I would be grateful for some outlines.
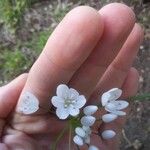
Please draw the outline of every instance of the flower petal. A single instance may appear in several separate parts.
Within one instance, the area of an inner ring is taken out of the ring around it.
[[[90,140],[91,142],[90,137],[91,136],[87,136],[84,140],[85,143],[90,144]]]
[[[74,136],[73,140],[75,144],[80,145],[78,146],[83,146],[84,142],[83,144],[83,140],[80,136],[76,135],[77,136]]]
[[[77,99],[79,95],[79,94],[75,89],[71,88],[69,90],[69,98],[75,100],[73,99]]]
[[[83,110],[84,114],[87,115],[93,115],[98,109],[98,107],[94,105],[88,105],[90,106],[86,106]]]
[[[85,137],[86,134],[84,130],[82,129],[84,128],[78,127],[75,129],[75,133],[81,137],[83,137],[81,138]]]
[[[35,95],[30,92],[25,92],[21,97],[21,99],[17,107],[17,111],[27,115],[35,113],[37,110],[38,112],[39,106],[39,101]]]
[[[75,104],[75,107],[80,109],[81,108],[85,105],[86,101],[86,98],[82,95],[80,95],[77,100]]]
[[[103,94],[101,98],[102,107],[103,106],[105,106],[108,102],[110,99],[111,95],[110,94],[106,92],[106,93]]]
[[[90,145],[88,149],[89,150],[99,150],[96,146],[92,145]]]
[[[65,119],[69,116],[69,114],[66,108],[65,110],[63,107],[61,108],[57,108],[56,110],[56,114],[59,118],[60,119],[64,120]]]
[[[125,116],[126,114],[127,113],[123,111],[119,111],[118,110],[110,112],[112,113],[119,116]]]
[[[95,123],[96,119],[95,117],[91,116],[85,116],[81,118],[81,124],[84,126],[89,126],[87,127],[91,126]]]
[[[57,97],[58,96],[65,99],[68,98],[69,93],[69,89],[67,85],[63,84],[60,84],[57,88],[56,95],[57,93]]]
[[[113,130],[106,130],[102,132],[102,138],[105,139],[109,139],[113,138],[116,134]]]
[[[114,101],[113,104],[115,104],[115,105],[117,109],[117,110],[121,110],[127,108],[129,104],[127,101],[121,100],[116,100],[118,101]]]
[[[85,132],[87,135],[91,134],[91,132],[92,132],[90,127],[88,126],[84,126],[82,127]]]
[[[106,109],[111,110],[112,110],[112,111],[117,109],[117,106],[113,103],[112,102],[108,103],[105,107]]]
[[[77,108],[72,105],[70,105],[67,109],[69,114],[72,116],[77,116],[79,113],[80,112],[78,108]]]
[[[56,107],[63,107],[64,103],[63,99],[57,96],[53,96],[51,100],[52,104]]]
[[[117,115],[113,114],[106,114],[102,116],[102,120],[106,123],[108,123],[116,119],[117,117]]]
[[[122,90],[118,88],[114,88],[108,91],[110,93],[112,101],[113,100],[115,100],[119,98],[122,94]]]
[[[117,88],[114,88],[108,91],[103,94],[101,100],[102,98],[102,106],[104,106],[109,102],[107,101],[112,101],[118,99],[122,94],[122,90]]]
[[[126,112],[117,110],[113,110],[107,109],[105,106],[105,110],[113,114],[120,116],[125,116],[126,114]]]

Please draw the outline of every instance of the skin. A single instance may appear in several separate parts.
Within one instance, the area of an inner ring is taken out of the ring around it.
[[[101,94],[113,87],[120,87],[123,91],[122,98],[127,98],[136,94],[138,87],[138,80],[139,76],[137,70],[132,66],[143,38],[143,32],[140,26],[135,21],[135,16],[132,10],[126,5],[117,3],[113,3],[103,7],[101,10],[97,11],[95,9],[85,6],[78,7],[69,12],[55,30],[48,40],[41,54],[30,70],[29,74],[24,74],[5,86],[0,88],[0,149],[5,150],[48,150],[60,132],[66,124],[66,122],[58,120],[55,115],[49,113],[49,109],[51,105],[49,102],[50,97],[55,94],[56,87],[61,83],[65,83],[79,91],[81,94],[85,95],[89,103],[98,102]],[[118,148],[119,135],[125,122],[125,117],[122,117],[109,124],[101,124],[99,132],[105,129],[112,129],[117,132],[117,136],[110,140],[105,140],[94,135],[92,139],[92,144],[97,145],[100,149],[107,150],[117,150]],[[41,108],[34,114],[26,116],[16,111],[21,98],[21,94],[26,91],[30,91],[39,99]],[[68,133],[62,140],[61,140],[57,149],[59,150],[68,149]],[[105,112],[101,111],[97,113],[101,115]],[[82,149],[87,149],[83,147]]]

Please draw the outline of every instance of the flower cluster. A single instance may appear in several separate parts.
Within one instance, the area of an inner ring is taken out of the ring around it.
[[[120,110],[127,108],[129,104],[127,101],[123,100],[117,100],[122,94],[122,90],[117,88],[114,88],[108,91],[103,94],[101,99],[102,105],[108,113],[103,115],[102,118],[102,119],[104,123],[108,123],[113,121],[119,117],[117,116],[123,116],[127,114],[123,111]],[[112,138],[116,135],[115,131],[111,130],[106,130],[102,132],[102,135],[103,139],[108,139]]]
[[[98,107],[93,105],[89,105],[91,106],[87,106],[83,109],[84,115],[81,119],[81,121],[82,127],[77,127],[75,130],[76,135],[73,140],[77,145],[82,146],[85,144],[90,144],[90,136],[92,132],[91,128],[90,127],[95,123],[96,119],[94,116],[92,116],[98,109]]]
[[[63,120],[68,118],[76,118],[77,121],[78,119],[78,124],[75,128],[74,134],[75,133],[73,140],[79,149],[80,146],[86,145],[88,146],[88,150],[100,150],[95,146],[90,144],[91,138],[91,134],[95,134],[100,137],[106,140],[113,138],[116,134],[115,131],[111,130],[105,130],[99,133],[99,129],[97,134],[92,131],[92,127],[95,123],[96,119],[97,120],[104,123],[109,123],[113,121],[119,117],[119,116],[123,116],[127,114],[121,109],[124,109],[128,107],[129,103],[124,100],[118,100],[118,99],[122,94],[122,90],[117,88],[114,88],[106,92],[101,96],[101,100],[102,108],[97,107],[99,106],[91,105],[87,106],[82,109],[81,108],[86,104],[86,100],[84,96],[79,94],[76,90],[72,88],[68,88],[68,86],[63,84],[62,84],[57,87],[56,95],[58,96],[53,96],[51,100],[52,104],[56,107],[56,114],[58,118]],[[101,117],[97,119],[94,115],[97,111],[102,109],[103,108],[108,112]],[[82,111],[81,113],[79,112]]]

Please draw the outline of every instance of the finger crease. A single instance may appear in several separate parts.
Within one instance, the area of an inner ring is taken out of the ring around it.
[[[69,69],[61,66],[56,63],[51,59],[53,58],[48,57],[48,56],[44,50],[43,53],[46,57],[47,59],[47,60],[59,69],[63,70],[64,71],[68,71],[66,72],[70,71],[68,72],[74,72],[76,70],[74,69]]]

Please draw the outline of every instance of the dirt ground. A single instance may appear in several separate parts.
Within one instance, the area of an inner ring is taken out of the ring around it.
[[[125,127],[123,131],[123,136],[120,149],[123,150],[150,150],[150,101],[146,101],[142,102],[135,102],[132,104],[132,108],[127,122]],[[54,23],[50,12],[52,8],[51,1],[45,1],[45,0],[39,4],[37,4],[28,10],[25,13],[21,28],[19,29],[17,33],[18,33],[15,37],[12,35],[6,33],[8,32],[4,32],[3,26],[0,26],[0,44],[2,44],[9,47],[14,44],[15,44],[15,40],[16,38],[20,38],[23,42],[29,40],[31,35],[34,33],[32,32],[38,32],[44,30]],[[131,5],[133,9],[134,9],[137,16],[137,18],[142,24],[145,30],[145,38],[143,44],[141,45],[139,54],[135,63],[136,68],[139,70],[140,76],[140,85],[139,92],[142,93],[150,92],[150,30],[148,21],[144,21],[140,19],[143,17],[144,18],[145,17],[150,19],[150,14],[148,10],[150,10],[150,5],[148,4],[141,4],[135,0],[137,2],[133,3],[129,2],[131,1],[125,1],[127,4]],[[88,2],[84,2],[99,9],[104,3],[94,0],[89,0]]]

